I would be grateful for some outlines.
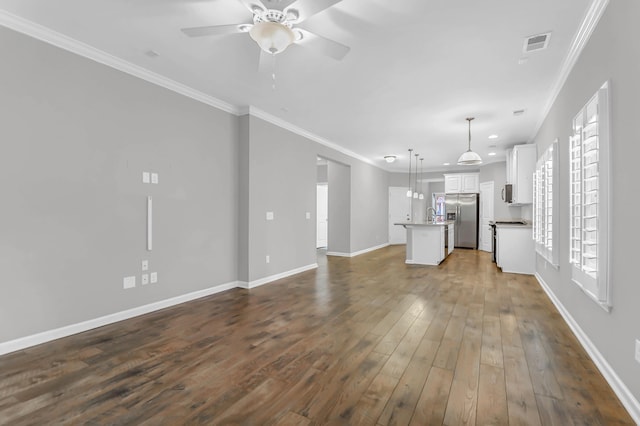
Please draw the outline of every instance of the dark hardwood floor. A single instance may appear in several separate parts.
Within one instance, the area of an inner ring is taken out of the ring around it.
[[[400,425],[500,425],[605,425],[634,423],[533,277],[501,273],[491,261],[489,253],[457,249],[440,267],[405,266],[403,246],[395,246],[353,258],[321,259],[319,268],[248,291],[237,289],[0,357],[0,423],[13,425],[76,424],[204,424],[283,425],[331,424]]]

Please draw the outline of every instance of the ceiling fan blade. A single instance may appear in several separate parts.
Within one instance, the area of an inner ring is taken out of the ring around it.
[[[189,37],[196,37],[216,35],[221,35],[241,33],[244,32],[239,28],[243,25],[248,25],[246,24],[232,24],[228,25],[224,25],[208,26],[198,27],[184,28],[180,30]]]
[[[261,0],[237,0],[240,1],[251,13],[255,13],[255,8],[257,7],[261,9],[266,11],[268,8],[264,6],[264,5]]]
[[[300,28],[295,28],[295,31],[297,31],[302,35],[302,39],[295,43],[313,49],[325,55],[333,58],[337,60],[342,60],[346,54],[350,51],[350,47],[347,46],[333,40],[328,39]]]
[[[293,10],[297,12],[298,18],[290,20],[293,22],[299,23],[324,10],[343,0],[297,0],[285,8],[283,12],[286,14],[291,14]]]
[[[259,58],[258,71],[260,73],[265,73],[269,72],[273,73],[275,69],[275,55],[269,53],[261,49],[260,50],[260,54]]]

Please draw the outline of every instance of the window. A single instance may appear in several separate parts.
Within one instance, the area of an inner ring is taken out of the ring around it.
[[[607,310],[610,308],[610,302],[608,282],[608,172],[609,126],[608,83],[605,83],[573,120],[573,134],[570,138],[570,259],[572,280],[577,284],[591,297]]]
[[[549,262],[553,265],[557,267],[558,263],[558,250],[553,247],[558,234],[556,227],[558,222],[554,218],[554,206],[558,202],[553,198],[557,196],[558,191],[555,186],[557,185],[557,169],[558,165],[557,156],[557,142],[554,142],[537,161],[536,168],[534,175],[534,203],[533,207],[534,211],[533,236],[535,241],[536,251]]]

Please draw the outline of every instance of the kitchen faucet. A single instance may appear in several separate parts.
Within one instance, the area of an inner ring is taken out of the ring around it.
[[[427,222],[429,222],[429,211],[432,211],[431,218],[431,223],[434,223],[436,220],[436,210],[432,207],[428,207],[426,212],[427,214]]]

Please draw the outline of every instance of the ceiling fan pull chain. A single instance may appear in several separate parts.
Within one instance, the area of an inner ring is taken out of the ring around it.
[[[272,73],[272,88],[275,92],[276,88],[276,55],[274,54],[272,54],[273,58],[272,59],[272,64],[273,68]]]

